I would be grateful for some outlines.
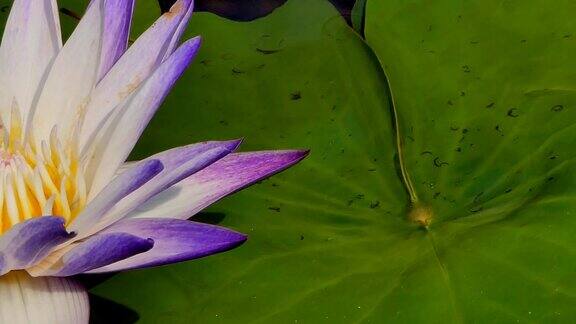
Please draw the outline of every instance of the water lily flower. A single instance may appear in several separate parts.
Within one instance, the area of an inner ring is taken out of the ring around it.
[[[137,140],[170,89],[192,60],[200,45],[200,38],[179,42],[192,11],[192,0],[179,0],[129,47],[128,37],[134,0],[92,0],[75,30],[63,46],[56,0],[14,0],[0,47],[0,115],[3,135],[0,148],[0,323],[87,323],[89,310],[86,290],[70,277],[78,274],[111,272],[155,266],[197,258],[234,248],[246,240],[245,235],[221,227],[188,221],[189,217],[225,196],[284,169],[301,160],[308,152],[299,150],[233,153],[240,144],[239,140],[202,142],[165,151],[138,162],[124,163]]]

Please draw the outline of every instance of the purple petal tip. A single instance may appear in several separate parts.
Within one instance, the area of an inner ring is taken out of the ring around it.
[[[161,172],[164,168],[164,166],[162,162],[160,160],[156,159],[153,159],[151,160],[143,162],[146,163],[145,167],[144,167],[146,171],[151,173],[153,174],[157,174]]]
[[[286,158],[286,165],[285,167],[287,168],[301,161],[305,158],[310,154],[310,149],[303,149],[299,150],[294,150],[276,151],[283,154]]]
[[[200,47],[201,47],[202,42],[202,38],[200,36],[196,36],[183,42],[181,46],[179,47],[187,48],[191,50],[192,50],[193,55],[195,55]]]
[[[228,148],[230,152],[233,152],[237,150],[243,142],[245,140],[242,138],[238,138],[240,139],[236,139],[228,141],[226,141],[230,144],[226,147]]]
[[[302,159],[306,157],[310,154],[310,149],[305,149],[303,150],[297,150],[298,154],[301,160]]]

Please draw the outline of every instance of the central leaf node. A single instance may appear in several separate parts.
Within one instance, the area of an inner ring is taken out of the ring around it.
[[[433,217],[433,213],[431,208],[427,206],[419,204],[414,204],[416,205],[411,206],[408,216],[409,221],[413,222],[421,227],[426,228],[431,224]]]

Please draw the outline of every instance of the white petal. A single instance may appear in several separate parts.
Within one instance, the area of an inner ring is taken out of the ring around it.
[[[83,287],[72,279],[49,277],[32,277],[24,271],[14,271],[0,277],[0,323],[28,324],[79,324],[88,323],[89,317],[89,304],[87,292]]]
[[[89,8],[76,28],[56,58],[37,103],[32,112],[32,124],[27,125],[33,132],[34,137],[39,141],[48,138],[53,128],[57,125],[59,133],[62,138],[69,138],[75,124],[76,125],[83,114],[91,92],[95,86],[99,68],[103,26],[104,7],[104,0],[96,0]]]
[[[5,123],[9,123],[10,105],[12,100],[16,99],[25,121],[34,98],[43,82],[46,73],[62,46],[61,35],[56,0],[16,0],[13,4],[4,32],[0,49],[0,115]]]

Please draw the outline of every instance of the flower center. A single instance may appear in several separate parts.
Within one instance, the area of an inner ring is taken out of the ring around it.
[[[84,175],[79,168],[78,158],[73,145],[67,145],[70,149],[65,149],[58,138],[56,128],[54,128],[48,141],[35,142],[30,134],[23,136],[21,120],[17,108],[13,108],[9,130],[2,126],[3,136],[0,142],[0,233],[3,233],[16,224],[31,218],[47,215],[51,215],[63,217],[68,225],[86,204],[86,186],[84,180]]]

